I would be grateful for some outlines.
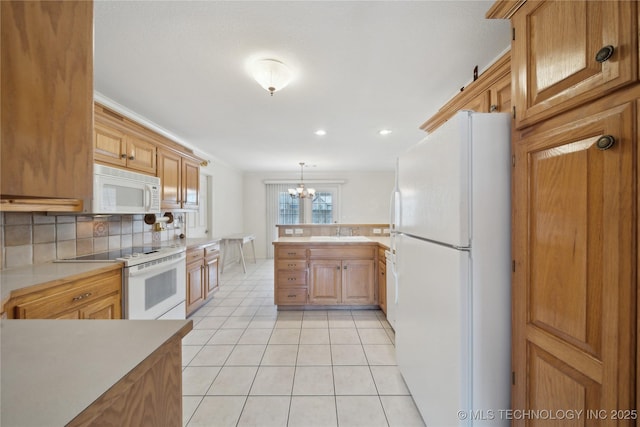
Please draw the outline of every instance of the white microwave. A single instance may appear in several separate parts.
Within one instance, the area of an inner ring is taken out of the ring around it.
[[[94,177],[92,213],[101,214],[127,214],[160,213],[160,178],[94,163]]]

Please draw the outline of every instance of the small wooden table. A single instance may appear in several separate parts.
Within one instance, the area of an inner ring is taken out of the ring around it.
[[[236,244],[238,248],[240,257],[239,263],[241,263],[243,268],[244,273],[246,273],[246,268],[244,255],[243,251],[244,243],[251,242],[252,251],[254,260],[254,263],[256,263],[255,247],[254,243],[255,235],[251,234],[238,233],[236,234],[229,235],[221,237],[222,255],[222,261],[220,267],[220,272],[222,273],[224,268],[226,257],[228,250],[229,244]]]

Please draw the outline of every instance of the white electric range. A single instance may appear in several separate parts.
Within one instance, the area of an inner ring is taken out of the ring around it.
[[[123,317],[127,319],[184,319],[186,315],[186,248],[181,245],[175,244],[164,246],[146,246],[126,248],[76,257],[56,261],[60,262],[120,262],[124,263],[123,274],[123,288],[122,307]]]

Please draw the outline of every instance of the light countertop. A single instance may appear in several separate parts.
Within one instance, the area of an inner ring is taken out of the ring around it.
[[[199,238],[186,238],[185,245],[187,249],[193,249],[206,246],[215,243],[219,243],[222,239],[219,237],[203,237]]]
[[[349,240],[348,237],[343,240],[338,239],[334,240],[322,241],[314,240],[313,238],[318,236],[307,236],[303,237],[280,237],[273,242],[273,244],[322,244],[326,245],[345,244],[369,244],[374,243],[382,246],[386,249],[390,248],[390,236],[361,236],[366,238],[366,240],[356,240],[358,241]]]
[[[2,424],[9,426],[62,426],[68,423],[169,339],[176,335],[183,337],[192,329],[192,320],[4,320],[0,323],[1,355],[1,390]]]

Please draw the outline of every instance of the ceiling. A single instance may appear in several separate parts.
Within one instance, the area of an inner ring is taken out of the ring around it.
[[[483,19],[492,1],[118,1],[95,0],[95,88],[97,95],[158,125],[180,141],[244,171],[297,171],[299,161],[316,166],[315,171],[362,171],[393,170],[395,156],[426,135],[418,127],[471,80],[476,64],[481,71],[510,46],[509,22]],[[246,65],[255,58],[277,58],[293,69],[295,77],[289,86],[271,96],[252,79]],[[394,131],[385,137],[377,133],[383,127]],[[328,133],[321,137],[313,134],[320,127]]]

